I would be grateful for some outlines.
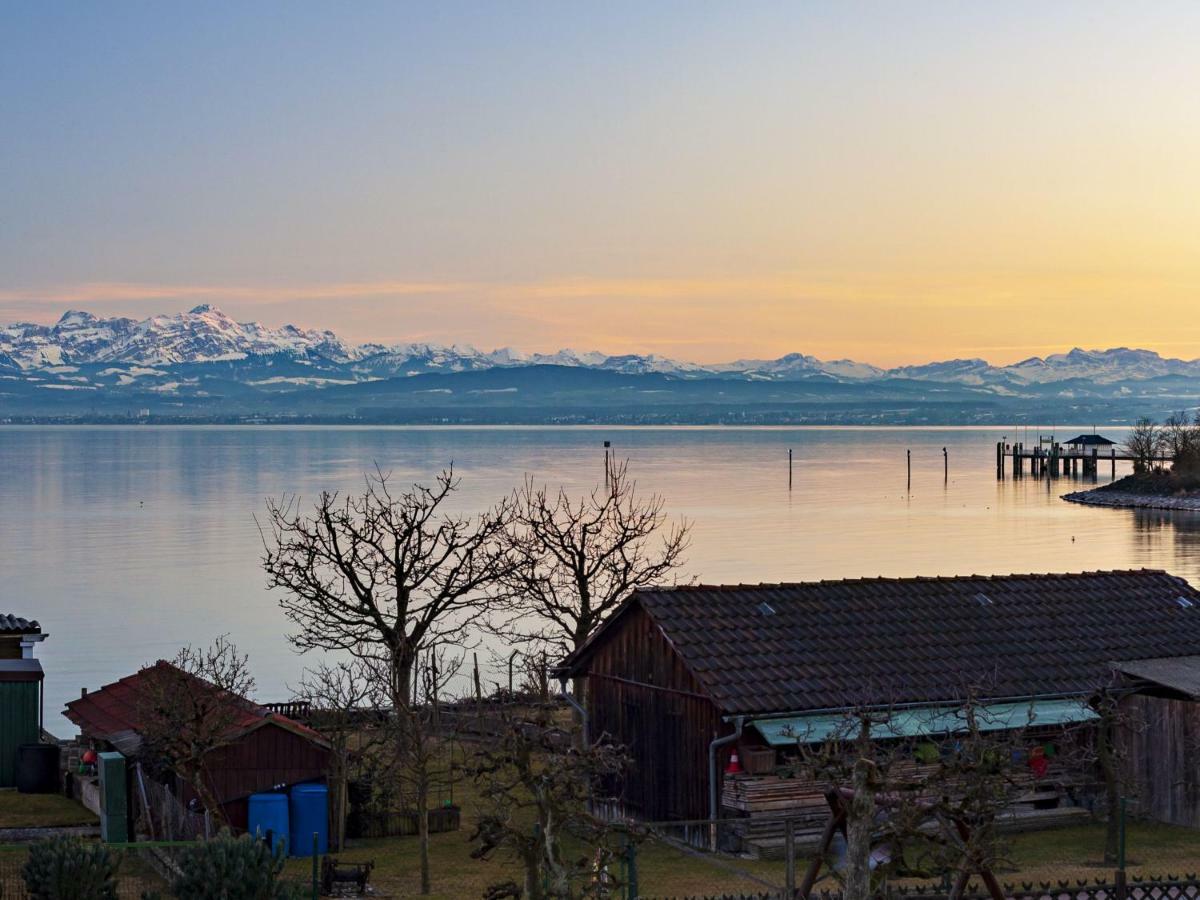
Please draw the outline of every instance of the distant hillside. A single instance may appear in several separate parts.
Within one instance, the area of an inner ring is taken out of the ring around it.
[[[0,420],[33,421],[149,419],[179,421],[543,422],[1005,424],[1015,421],[1123,422],[1192,405],[1200,395],[1200,361],[1171,360],[1141,349],[1077,350],[998,367],[976,358],[886,369],[850,360],[824,361],[798,352],[772,360],[747,359],[719,365],[701,365],[650,355],[609,355],[596,351],[563,350],[549,355],[420,343],[350,345],[331,332],[237,322],[207,304],[182,314],[145,319],[103,318],[72,310],[51,326],[21,323],[0,327]]]

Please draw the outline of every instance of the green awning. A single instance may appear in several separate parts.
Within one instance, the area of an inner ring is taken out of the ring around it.
[[[1079,699],[1057,699],[1009,703],[1000,703],[977,706],[974,711],[980,731],[991,731],[1073,724],[1098,719],[1098,714]],[[754,720],[750,724],[773,746],[794,746],[798,743],[820,743],[830,739],[854,737],[858,721],[845,714],[836,713]],[[962,706],[929,706],[903,709],[882,714],[872,728],[872,736],[877,739],[884,739],[960,733],[968,730]]]

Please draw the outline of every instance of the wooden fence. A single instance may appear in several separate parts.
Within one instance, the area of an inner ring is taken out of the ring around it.
[[[1112,880],[1099,879],[1090,881],[1085,879],[1008,883],[1003,885],[1004,896],[1010,900],[1200,900],[1200,878],[1197,874],[1173,875],[1126,879],[1118,870]],[[943,885],[922,885],[909,887],[890,887],[878,894],[878,900],[948,900],[950,893]],[[786,891],[648,897],[641,895],[636,900],[788,900]],[[841,891],[822,891],[813,893],[808,900],[842,900]],[[978,892],[977,886],[972,886],[958,900],[990,900],[990,895]],[[796,892],[793,900],[802,900],[800,893]]]

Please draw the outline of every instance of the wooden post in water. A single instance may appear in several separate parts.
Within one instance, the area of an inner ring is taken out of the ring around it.
[[[948,451],[946,447],[943,447],[944,467],[944,482],[948,482]]]
[[[790,492],[793,486],[793,452],[792,448],[788,448],[788,486]]]
[[[1111,478],[1115,481],[1115,466],[1116,462],[1115,453],[1115,446],[1110,448],[1111,452]]]
[[[907,469],[907,485],[909,490],[911,490],[911,449],[906,449]]]

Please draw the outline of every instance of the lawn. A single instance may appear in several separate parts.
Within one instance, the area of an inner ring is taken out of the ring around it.
[[[0,790],[0,828],[39,827],[93,825],[98,823],[97,816],[77,802],[56,794],[23,794],[13,790]]]
[[[782,860],[762,860],[686,849],[663,840],[649,839],[639,845],[637,855],[639,893],[645,897],[668,897],[728,893],[758,893],[783,888],[786,871]],[[481,804],[473,782],[463,776],[466,749],[459,744],[454,751],[455,758],[452,800],[462,808],[461,831],[430,835],[430,857],[434,899],[463,900],[482,897],[487,886],[509,880],[521,882],[522,872],[515,861],[499,851],[486,860],[471,859],[471,836]],[[1008,836],[1008,863],[995,873],[1001,881],[1052,881],[1060,879],[1111,879],[1113,867],[1101,864],[1106,829],[1100,822]],[[1127,851],[1129,873],[1133,877],[1200,870],[1200,830],[1131,821],[1128,828]],[[408,836],[349,841],[347,850],[336,855],[345,862],[375,861],[371,882],[384,896],[407,897],[419,895],[418,838]],[[288,861],[289,878],[298,881],[310,878],[311,860],[299,859]],[[452,798],[444,785],[433,797],[435,803]],[[809,860],[797,859],[797,881],[801,878]],[[833,886],[828,875],[819,882],[824,888]]]
[[[644,897],[663,897],[728,892],[759,892],[784,885],[784,864],[780,861],[752,860],[685,851],[659,841],[642,845],[638,854],[639,889]],[[1011,836],[1011,865],[996,873],[1001,881],[1111,878],[1112,867],[1100,865],[1104,836],[1103,824],[1091,824]],[[519,868],[501,855],[484,861],[470,858],[470,813],[464,808],[464,831],[430,836],[434,899],[480,898],[489,884],[508,879],[520,880]],[[1200,831],[1171,826],[1131,823],[1128,830],[1129,872],[1133,877],[1200,870]],[[413,837],[356,841],[338,857],[348,861],[376,861],[372,881],[382,893],[398,897],[416,896],[419,890],[417,842]],[[291,860],[288,868],[293,877],[304,878],[312,864],[306,860]],[[808,860],[799,860],[798,879]]]

